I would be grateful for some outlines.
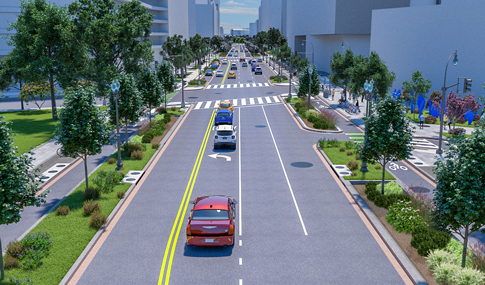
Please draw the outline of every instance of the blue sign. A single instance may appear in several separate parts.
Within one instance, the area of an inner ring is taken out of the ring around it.
[[[424,97],[420,94],[417,101],[418,101],[419,116],[420,115],[421,115],[423,110],[425,106],[425,101]]]
[[[470,108],[464,116],[466,120],[467,118],[468,124],[468,125],[472,125],[470,124],[472,123],[474,118],[474,114],[471,110]]]

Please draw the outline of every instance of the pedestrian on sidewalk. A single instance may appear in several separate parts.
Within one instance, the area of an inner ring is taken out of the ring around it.
[[[332,102],[334,100],[335,90],[332,90]]]
[[[443,122],[444,126],[445,131],[446,129],[446,124],[448,124],[449,120],[449,119],[445,113]],[[450,124],[449,127],[450,129]]]
[[[357,99],[356,103],[356,107],[359,108],[359,101]]]
[[[422,113],[419,117],[420,123],[419,125],[420,129],[423,129],[424,125],[424,120],[425,118],[423,114]]]

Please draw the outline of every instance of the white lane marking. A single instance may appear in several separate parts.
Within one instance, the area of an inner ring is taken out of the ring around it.
[[[209,101],[205,104],[204,109],[205,109],[209,108],[211,103],[213,102],[211,101]]]
[[[255,103],[254,98],[249,98],[250,105],[254,105]]]
[[[251,86],[256,87],[256,84],[254,83],[251,84],[253,85]]]
[[[241,118],[241,108],[239,108],[238,125],[239,128],[238,133],[239,143],[238,141],[239,157],[239,195],[238,199],[239,219],[239,236],[242,236],[242,220],[241,207],[242,209],[241,196],[242,196],[241,191],[241,164],[241,126],[240,122]],[[240,239],[239,242],[240,246],[242,245],[242,241]],[[244,103],[245,105],[245,100]]]
[[[218,85],[214,85],[213,88],[216,89],[218,88]]]
[[[220,88],[224,88],[225,85],[220,85]]]
[[[272,103],[272,102],[270,98],[271,97],[265,97],[266,102],[268,103]]]
[[[268,83],[264,83],[264,86],[269,86],[269,84]]]
[[[241,279],[239,279],[239,285],[243,285],[243,280]]]
[[[236,88],[237,88],[237,84],[233,84],[233,87]]]
[[[229,84],[228,83],[227,88],[231,88],[231,84]]]
[[[259,85],[260,87],[264,85],[262,83],[258,83],[258,87]]]
[[[218,108],[221,101],[222,100],[217,100],[215,103],[214,108]]]
[[[263,101],[261,97],[257,97],[258,101],[259,104],[263,104]]]
[[[242,246],[242,240],[239,240],[239,246]]]
[[[279,98],[277,96],[273,96],[273,98],[276,103],[280,102]]]
[[[201,106],[203,102],[201,101],[200,103],[199,101],[194,109],[200,109]]]
[[[272,137],[275,146],[280,162],[282,168],[292,197],[302,226],[305,235],[308,235],[298,206],[288,177],[277,146],[271,127],[266,114],[265,111],[264,106],[262,106],[262,109],[267,122],[268,128]]]
[[[241,105],[246,105],[246,99],[241,99]]]
[[[239,265],[242,265],[242,258],[239,258]]]
[[[246,87],[250,87],[250,84],[248,83],[247,82]]]
[[[209,85],[208,84],[207,89],[211,89],[213,86],[214,85]]]
[[[240,87],[244,87],[244,84],[240,84]]]
[[[237,106],[237,99],[233,99],[233,106]]]

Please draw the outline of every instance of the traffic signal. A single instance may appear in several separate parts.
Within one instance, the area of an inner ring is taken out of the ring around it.
[[[463,93],[466,93],[471,91],[471,89],[472,83],[471,85],[472,79],[465,78],[464,82]]]
[[[297,51],[295,51],[295,56],[297,56]]]

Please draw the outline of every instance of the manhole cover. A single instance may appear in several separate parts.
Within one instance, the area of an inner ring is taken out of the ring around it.
[[[65,167],[67,165],[60,164],[62,165],[58,165],[55,167]]]
[[[349,175],[349,173],[347,172],[339,172],[340,175]]]
[[[419,162],[414,162],[415,165],[423,165],[423,163]]]
[[[410,157],[407,159],[413,160],[417,158],[414,157]]]
[[[187,97],[190,99],[197,99],[199,97]]]
[[[133,172],[130,174],[135,175],[139,175],[142,173],[138,172]]]
[[[340,169],[344,169],[344,167],[342,166],[335,166],[335,168]]]
[[[57,170],[52,170],[48,171],[48,173],[56,173],[59,171]]]
[[[49,179],[49,177],[45,176],[44,176],[39,179]]]
[[[127,178],[126,181],[134,181],[137,179],[133,178]]]
[[[301,168],[305,168],[312,167],[313,165],[312,163],[304,162],[295,162],[290,164],[292,165],[290,166]]]
[[[257,125],[254,127],[259,128],[263,128],[267,126],[263,125]]]

